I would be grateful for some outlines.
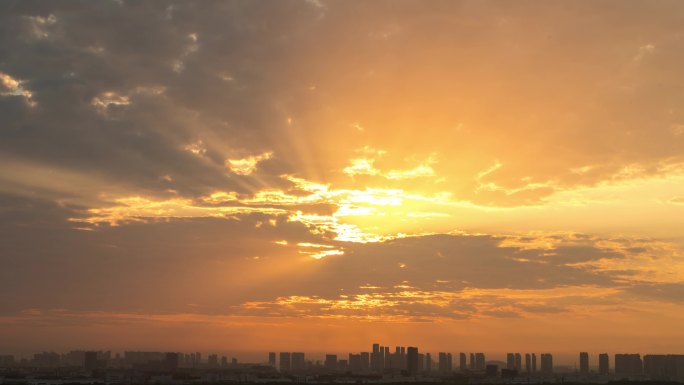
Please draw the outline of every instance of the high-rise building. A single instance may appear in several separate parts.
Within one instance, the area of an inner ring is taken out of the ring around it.
[[[553,373],[553,361],[552,354],[547,353],[543,353],[542,355],[541,353],[541,373],[547,375],[549,375]]]
[[[514,368],[518,373],[522,371],[522,357],[520,353],[515,353],[515,368]]]
[[[301,352],[300,352],[292,352],[291,355],[291,369],[294,370],[306,370],[305,353]]]
[[[279,368],[281,372],[287,371],[291,370],[291,353],[289,352],[280,352],[279,357],[280,361],[279,362]]]
[[[650,380],[663,381],[671,381],[684,382],[684,355],[645,355],[643,358],[643,373],[648,376]]]
[[[343,372],[349,370],[349,365],[348,360],[345,360],[342,359],[338,360],[338,369]]]
[[[375,372],[381,372],[384,367],[384,359],[383,355],[384,351],[384,348],[381,349],[379,344],[376,343],[372,345],[372,352],[370,356],[370,368]]]
[[[417,347],[408,347],[406,354],[406,369],[410,375],[416,375],[419,371],[419,353]]]
[[[0,368],[9,368],[14,366],[15,364],[15,360],[13,355],[0,355]]]
[[[602,375],[608,375],[609,373],[609,355],[606,353],[603,353],[599,354],[599,373]]]
[[[361,354],[355,354],[349,353],[348,358],[349,366],[349,370],[355,373],[361,372],[362,371],[361,366]]]
[[[391,367],[391,363],[390,362],[391,358],[390,351],[388,346],[387,345],[384,349],[384,368],[389,368]]]
[[[165,358],[164,365],[168,371],[175,371],[178,369],[179,365],[179,353],[169,352],[165,354]]]
[[[452,357],[451,353],[441,352],[440,351],[439,356],[438,369],[440,373],[450,373],[452,370]]]
[[[218,368],[219,366],[219,359],[217,354],[210,354],[208,357],[208,366],[211,368]]]
[[[515,357],[514,353],[507,353],[507,364],[506,368],[510,370],[514,369],[515,367]]]
[[[98,368],[98,365],[97,352],[93,351],[88,351],[86,352],[85,353],[84,363],[84,367],[86,371],[92,371]]]
[[[476,366],[475,361],[475,355],[474,353],[470,353],[469,369],[471,370],[475,370]]]
[[[326,354],[325,359],[324,365],[326,369],[333,370],[339,369],[338,368],[338,360],[337,355],[333,354]]]
[[[362,371],[366,371],[370,369],[370,354],[367,352],[362,352],[360,353],[361,369]]]
[[[433,361],[430,353],[426,353],[425,358],[425,369],[428,373],[432,371],[433,365]]]
[[[276,353],[274,352],[269,352],[268,355],[268,362],[269,366],[276,368]]]
[[[615,367],[615,375],[618,376],[628,377],[641,375],[643,372],[643,366],[641,358],[639,354],[616,354],[614,363]]]
[[[589,357],[588,352],[580,352],[580,373],[585,375],[589,373]]]
[[[532,361],[532,373],[536,373],[537,369],[537,360],[536,353],[532,353],[531,357]]]
[[[485,369],[485,357],[484,353],[476,353],[475,356],[476,362],[475,369],[484,371]]]
[[[525,356],[525,372],[529,374],[532,373],[531,355],[528,353],[526,353]]]
[[[467,368],[466,354],[462,352],[459,355],[459,368],[461,371],[465,371]]]

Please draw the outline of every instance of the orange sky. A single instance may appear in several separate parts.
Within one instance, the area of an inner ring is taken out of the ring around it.
[[[11,6],[0,11],[0,115],[0,314],[0,336],[9,352],[75,349],[151,349],[237,352],[291,350],[348,352],[367,349],[370,344],[417,345],[429,351],[550,351],[565,355],[579,350],[683,353],[681,323],[684,316],[684,76],[684,23],[681,3],[669,1],[547,2],[530,1],[368,2],[290,0],[269,4],[246,2],[156,4],[98,3],[75,7],[56,4]]]

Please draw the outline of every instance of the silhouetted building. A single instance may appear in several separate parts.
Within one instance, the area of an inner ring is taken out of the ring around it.
[[[348,370],[349,367],[348,360],[344,360],[340,359],[338,362],[338,369],[343,372]]]
[[[475,355],[474,353],[470,353],[469,368],[471,370],[475,370],[476,365],[475,364]]]
[[[498,377],[498,365],[490,364],[488,365],[486,365],[485,372],[486,377]]]
[[[452,357],[451,353],[441,352],[439,353],[439,357],[438,368],[440,373],[448,373],[452,372]]]
[[[476,353],[475,356],[476,362],[475,369],[484,371],[485,369],[485,357],[484,353]]]
[[[337,355],[331,354],[326,354],[325,359],[324,365],[326,369],[333,370],[339,369],[338,368],[338,360]]]
[[[522,370],[522,357],[520,353],[515,353],[515,369],[517,372],[521,372]]]
[[[603,375],[608,375],[609,373],[609,355],[606,353],[603,353],[599,354],[599,373]]]
[[[531,355],[528,353],[526,353],[525,356],[525,372],[528,374],[532,373]]]
[[[588,352],[580,352],[580,373],[585,375],[589,373],[589,357]]]
[[[371,369],[375,372],[381,372],[384,368],[384,347],[383,347],[376,343],[377,344],[373,344],[373,350],[370,356],[370,365]]]
[[[651,380],[666,381],[684,381],[684,355],[645,355],[643,358],[643,368],[644,372]]]
[[[361,354],[355,354],[349,353],[348,358],[349,366],[349,370],[355,373],[361,372]]]
[[[407,359],[406,362],[406,369],[410,375],[416,375],[419,371],[419,353],[417,347],[408,347],[406,354]]]
[[[85,370],[89,372],[98,369],[98,365],[97,352],[93,351],[89,351],[85,353],[84,360],[84,366]]]
[[[552,354],[546,353],[542,354],[541,355],[541,373],[545,375],[549,375],[553,373],[553,361]]]
[[[281,372],[284,371],[289,371],[291,368],[291,353],[289,352],[280,352],[279,357],[280,361],[279,362],[279,368]]]
[[[432,371],[433,363],[433,361],[430,353],[426,353],[425,362],[425,369],[428,373]]]
[[[210,354],[208,357],[207,363],[210,368],[218,368],[219,366],[219,358],[217,354]]]
[[[387,345],[385,348],[384,346],[384,368],[389,368],[391,367],[391,363],[390,362],[391,358],[389,348]]]
[[[179,365],[179,353],[169,352],[165,354],[165,360],[164,365],[168,371],[175,371],[178,369]]]
[[[515,369],[502,369],[501,373],[501,377],[503,378],[510,379],[517,377],[518,373],[519,372]]]
[[[269,366],[276,368],[276,353],[274,352],[269,352],[268,357],[268,362]]]
[[[467,365],[466,354],[462,352],[459,355],[459,368],[461,371],[465,371],[467,369]]]
[[[507,353],[507,364],[506,369],[513,370],[511,369],[515,369],[515,357],[514,353]]]
[[[619,377],[627,377],[638,376],[643,373],[643,367],[641,358],[639,354],[615,354],[615,375]]]
[[[360,353],[361,369],[362,371],[366,371],[370,369],[370,354],[367,352],[362,352]]]
[[[291,355],[291,369],[294,370],[306,370],[305,353],[301,352],[300,352],[292,352]]]
[[[14,366],[15,364],[15,360],[13,355],[0,355],[0,368],[10,368]]]
[[[531,355],[532,365],[532,372],[530,373],[536,373],[537,369],[537,360],[536,353],[532,353]]]

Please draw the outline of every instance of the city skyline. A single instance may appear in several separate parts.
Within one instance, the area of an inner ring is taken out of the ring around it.
[[[420,349],[461,369],[463,351],[483,371],[483,353],[524,368],[528,352],[535,352],[538,371],[560,363],[580,363],[578,352],[587,352],[592,366],[604,353],[678,354],[684,347],[684,113],[684,2],[671,0],[546,1],[542,0],[186,0],[110,0],[92,1],[0,0],[0,354],[79,350],[200,351],[248,358],[269,352],[339,354],[364,351],[371,342],[394,341]]]
[[[296,351],[277,351],[241,353],[229,350],[199,351],[186,352],[125,349],[121,351],[79,349],[60,352],[50,350],[25,354],[17,354],[5,351],[0,353],[0,358],[14,357],[15,363],[22,361],[30,362],[40,356],[61,357],[58,359],[73,364],[75,358],[68,358],[75,354],[80,356],[89,352],[96,352],[99,357],[106,357],[107,361],[113,359],[130,360],[136,361],[135,355],[145,355],[159,359],[167,354],[177,354],[181,356],[180,363],[185,356],[186,366],[191,362],[215,367],[226,366],[229,360],[236,360],[240,359],[240,363],[265,364],[279,369],[292,370],[306,369],[306,363],[317,363],[324,367],[328,359],[351,361],[353,356],[367,363],[363,367],[368,371],[381,371],[388,368],[407,370],[408,349],[420,349],[417,347],[396,345],[386,346],[376,343],[368,350],[361,350],[349,352],[337,352],[308,350]],[[421,355],[421,360],[430,360],[432,367],[424,366],[422,370],[438,372],[485,371],[487,365],[491,363],[502,366],[498,369],[511,369],[521,373],[542,373],[541,361],[544,356],[553,357],[545,369],[561,368],[585,374],[591,371],[601,373],[605,371],[606,363],[602,364],[603,356],[608,357],[607,367],[614,372],[618,356],[627,359],[638,357],[643,361],[648,356],[684,355],[674,352],[664,353],[644,353],[630,352],[610,353],[605,351],[568,353],[523,351],[502,353],[450,351],[431,352],[421,349],[415,353]]]

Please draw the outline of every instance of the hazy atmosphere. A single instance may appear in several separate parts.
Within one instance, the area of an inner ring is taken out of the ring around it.
[[[484,351],[495,355],[516,348],[573,355],[578,351],[684,352],[684,2],[675,1],[280,1],[92,1],[0,1],[0,338],[5,353],[76,349],[137,349],[260,352],[282,349],[346,353],[390,340],[419,345],[424,350]]]

